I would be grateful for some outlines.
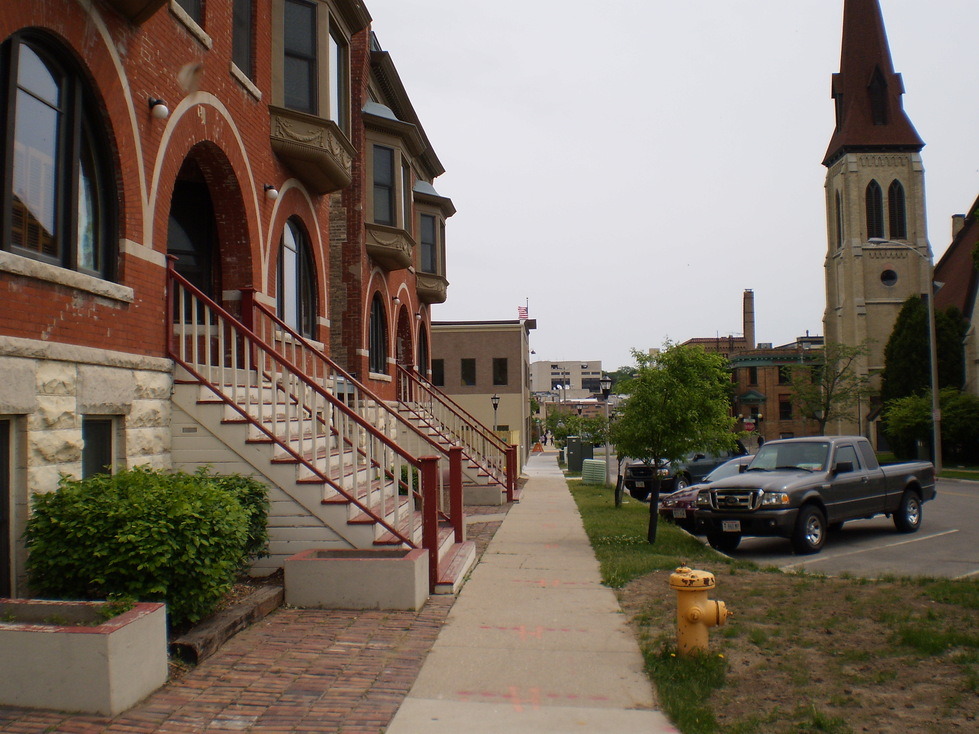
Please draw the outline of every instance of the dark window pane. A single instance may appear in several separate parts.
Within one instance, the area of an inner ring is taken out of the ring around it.
[[[387,373],[387,339],[386,318],[383,303],[380,295],[376,294],[372,302],[369,332],[369,371],[376,373]]]
[[[316,114],[316,48],[315,35],[316,23],[315,6],[295,0],[287,0],[284,7],[284,95],[285,105],[289,108]]]
[[[891,239],[906,239],[907,235],[907,227],[905,194],[903,186],[899,181],[895,180],[891,184],[888,191],[889,219],[890,230],[889,235]]]
[[[444,374],[444,359],[432,359],[431,367],[432,373],[432,381],[433,385],[441,387],[445,385]]]
[[[435,216],[424,214],[420,218],[420,267],[422,272],[431,273],[437,273],[436,245],[435,234],[436,229],[435,224]]]
[[[200,25],[202,22],[202,0],[177,0],[177,4],[186,11],[189,16],[197,23]]]
[[[867,238],[884,238],[883,207],[882,191],[880,185],[875,181],[871,181],[866,190],[866,204]]]
[[[394,153],[393,149],[375,145],[373,149],[373,182],[374,204],[374,222],[391,226],[395,226],[394,201]]]
[[[496,385],[504,386],[508,384],[508,358],[493,358],[493,384]]]
[[[461,384],[465,386],[472,386],[476,385],[476,360],[471,358],[463,358],[461,361]]]
[[[233,9],[233,63],[250,78],[253,74],[252,61],[253,36],[252,31],[252,0],[234,0]]]
[[[83,418],[82,425],[82,439],[83,443],[82,456],[82,474],[83,478],[96,474],[110,472],[113,462],[112,448],[113,428],[113,422],[111,418]]]

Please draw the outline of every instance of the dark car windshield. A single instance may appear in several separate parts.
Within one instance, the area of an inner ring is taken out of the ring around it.
[[[826,442],[799,442],[801,443],[767,444],[762,446],[749,466],[747,471],[769,471],[785,469],[795,469],[809,471],[824,471],[827,464],[830,444]]]

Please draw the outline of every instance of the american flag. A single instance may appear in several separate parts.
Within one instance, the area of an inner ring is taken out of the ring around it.
[[[518,306],[518,319],[523,320],[528,319],[528,306]]]

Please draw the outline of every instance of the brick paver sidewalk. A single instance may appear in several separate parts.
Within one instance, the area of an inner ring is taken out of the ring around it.
[[[387,727],[410,689],[454,601],[454,596],[433,596],[420,612],[280,609],[232,638],[215,654],[175,682],[171,682],[132,709],[113,718],[0,706],[0,731],[20,734],[50,732],[133,734],[157,732],[252,731],[265,733],[340,732],[347,734],[377,734]],[[469,538],[477,543],[477,554],[481,554],[502,522],[497,520],[469,525]],[[466,508],[472,514],[503,514],[507,506],[494,508]]]

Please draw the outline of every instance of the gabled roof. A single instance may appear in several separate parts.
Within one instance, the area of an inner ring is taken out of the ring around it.
[[[935,298],[935,304],[940,310],[953,306],[957,307],[967,319],[972,315],[979,284],[979,274],[973,260],[973,250],[979,242],[979,197],[968,211],[963,228],[957,233],[949,247],[935,266],[934,279],[943,284]]]
[[[836,102],[836,127],[823,162],[827,167],[845,153],[856,150],[864,151],[897,150],[920,151],[924,144],[904,110],[902,99],[904,88],[901,75],[894,71],[880,7],[879,0],[845,0],[840,71],[832,77],[832,96]]]

